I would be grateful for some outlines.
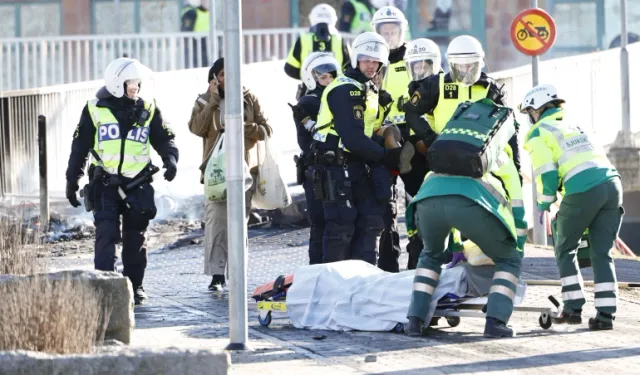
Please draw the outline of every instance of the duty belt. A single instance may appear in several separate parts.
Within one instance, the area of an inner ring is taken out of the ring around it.
[[[308,164],[319,165],[343,165],[347,162],[348,158],[346,154],[343,150],[339,149],[335,151],[331,150],[318,150],[316,149],[309,155],[308,160]]]

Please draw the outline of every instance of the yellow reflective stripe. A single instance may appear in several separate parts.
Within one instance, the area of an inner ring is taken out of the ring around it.
[[[562,141],[564,139],[564,135],[557,128],[552,125],[546,123],[542,123],[538,126],[552,133],[555,137],[558,142]]]
[[[615,282],[606,282],[602,283],[595,283],[594,286],[594,292],[604,292],[608,291],[617,292],[618,288],[617,283]]]
[[[413,291],[416,291],[425,293],[429,294],[433,294],[435,287],[431,285],[423,283],[418,282],[414,282],[413,285]]]
[[[489,291],[489,294],[496,293],[501,294],[507,297],[512,300],[515,298],[515,292],[509,288],[505,286],[501,285],[492,285]]]
[[[583,299],[585,298],[583,293],[582,290],[578,290],[574,291],[562,292],[562,297],[564,301],[574,300]]]
[[[439,280],[439,274],[436,272],[430,269],[424,268],[417,268],[416,271],[416,276],[419,276],[428,278],[436,281]]]
[[[538,196],[538,200],[539,202],[548,203],[552,203],[556,201],[556,196],[551,196],[540,194]]]
[[[596,298],[594,299],[594,303],[595,307],[616,307],[617,303],[617,298],[613,298],[609,297],[610,298]]]
[[[493,280],[500,279],[505,280],[512,283],[512,284],[517,285],[518,283],[518,279],[516,276],[511,273],[504,271],[498,271],[494,273]]]
[[[488,182],[480,178],[469,178],[479,183],[498,201],[500,205],[502,205],[511,210],[511,205],[503,194],[500,193],[498,189]],[[442,176],[445,177],[453,175],[449,175],[440,173],[431,173],[425,179],[425,183],[429,179],[438,176]]]
[[[524,207],[524,201],[521,199],[512,199],[511,202],[512,207]]]
[[[493,197],[497,199],[500,204],[501,205],[511,210],[511,205],[504,195],[501,194],[494,186],[480,178],[474,178],[474,180],[478,182],[483,185],[483,186]]]
[[[576,274],[578,275],[569,276],[562,278],[561,279],[561,284],[563,287],[566,286],[574,285],[579,284],[577,285],[583,286],[584,282],[581,274]]]
[[[594,292],[604,292],[608,291],[617,292],[618,288],[617,283],[615,282],[606,282],[602,283],[595,283],[594,286]]]
[[[535,169],[533,173],[534,177],[535,178],[542,175],[543,174],[552,171],[556,171],[557,167],[555,163],[551,162],[542,165]]]
[[[562,165],[573,157],[580,154],[584,154],[585,153],[594,151],[594,147],[590,144],[586,144],[575,148],[571,150],[566,151],[559,157],[558,162],[559,165]],[[567,142],[569,141],[568,139]]]
[[[591,161],[587,161],[576,166],[569,170],[563,177],[563,183],[566,183],[569,179],[573,177],[579,173],[592,168],[596,168],[599,166],[598,163]]]

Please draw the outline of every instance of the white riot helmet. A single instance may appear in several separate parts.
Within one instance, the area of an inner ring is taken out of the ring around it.
[[[376,11],[371,22],[371,25],[374,31],[381,35],[385,39],[391,50],[394,50],[400,47],[404,43],[406,31],[408,23],[406,18],[402,12],[397,8],[393,6],[384,6]]]
[[[186,4],[187,4],[193,7],[200,7],[202,4],[201,0],[186,0]]]
[[[474,37],[467,35],[463,35],[457,37],[450,42],[447,51],[446,56],[449,67],[452,80],[463,86],[470,86],[476,83],[480,77],[482,68],[484,67],[484,60],[485,54],[479,41]]]
[[[125,87],[127,83],[135,82],[141,86],[141,82],[151,76],[151,70],[136,59],[126,58],[118,58],[110,63],[104,72],[105,86],[108,92],[116,98],[122,98],[125,94]]]
[[[309,20],[311,28],[312,27],[320,23],[325,23],[334,28],[338,20],[338,18],[335,9],[331,6],[325,3],[321,3],[313,7],[309,15]]]
[[[389,46],[382,36],[374,32],[364,32],[356,37],[352,43],[351,60],[351,64],[354,69],[358,67],[358,61],[363,60],[374,60],[380,62],[381,64],[379,69],[388,64],[389,52]]]
[[[549,84],[541,84],[531,89],[525,96],[518,108],[521,113],[529,114],[529,110],[539,110],[549,103],[560,104],[565,102],[565,100],[559,97],[556,88]],[[530,120],[534,120],[531,117]]]
[[[301,77],[305,85],[310,90],[316,89],[318,77],[329,72],[335,78],[342,73],[340,65],[332,53],[324,52],[313,52],[307,56],[303,63]]]
[[[436,43],[429,39],[424,38],[420,38],[408,43],[404,58],[409,73],[413,81],[419,81],[433,74],[438,74],[441,70],[441,54],[440,49]]]

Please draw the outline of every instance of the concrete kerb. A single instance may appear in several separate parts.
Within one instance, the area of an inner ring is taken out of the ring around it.
[[[98,291],[105,301],[104,307],[110,309],[109,320],[105,335],[105,340],[110,339],[114,339],[129,345],[131,338],[131,334],[135,325],[133,295],[132,285],[128,279],[120,274],[115,272],[71,270],[45,274],[31,275],[27,276],[21,275],[0,275],[0,283],[5,284],[13,284],[17,286],[21,281],[36,277],[46,277],[49,281],[58,280],[69,280],[80,283],[87,283]]]
[[[71,375],[76,374],[89,375],[108,374],[131,375],[171,375],[175,374],[190,375],[217,375],[228,374],[230,366],[230,358],[228,353],[208,350],[184,350],[176,348],[156,349],[134,348],[118,349],[111,351],[104,351],[93,354],[59,355],[27,351],[0,352],[0,375],[39,375],[43,374],[58,375]]]

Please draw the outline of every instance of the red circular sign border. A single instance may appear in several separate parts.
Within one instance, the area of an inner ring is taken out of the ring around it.
[[[556,30],[555,23],[551,16],[547,12],[540,8],[531,8],[523,11],[516,15],[511,25],[510,32],[510,36],[512,43],[517,50],[522,53],[529,56],[534,56],[541,55],[548,51],[554,44],[556,36]],[[549,42],[545,44],[540,48],[536,50],[529,50],[524,48],[517,42],[516,31],[517,26],[522,18],[529,15],[536,15],[544,18],[549,23],[550,29],[550,33]]]

